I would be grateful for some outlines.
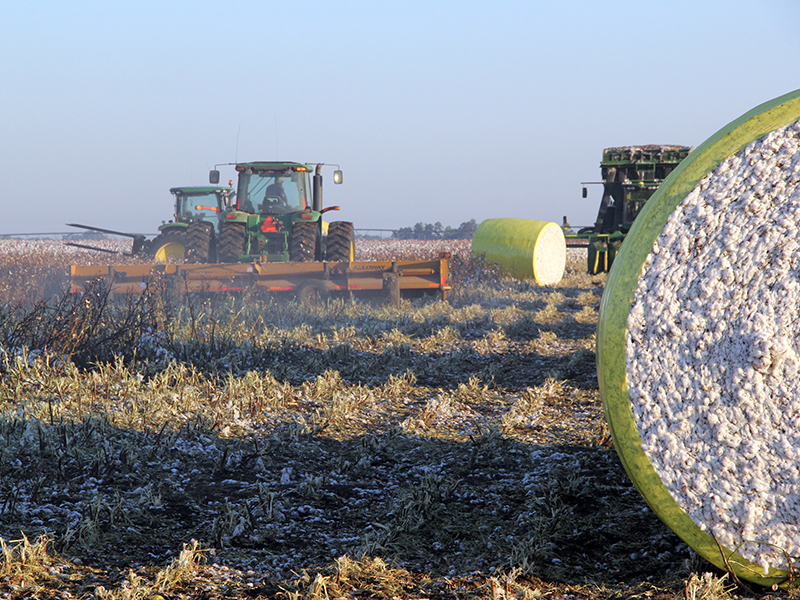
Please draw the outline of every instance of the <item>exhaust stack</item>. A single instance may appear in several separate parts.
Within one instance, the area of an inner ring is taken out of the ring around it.
[[[315,172],[313,176],[312,191],[312,207],[314,211],[321,212],[322,210],[322,182],[321,169],[322,165],[318,164],[315,169]]]

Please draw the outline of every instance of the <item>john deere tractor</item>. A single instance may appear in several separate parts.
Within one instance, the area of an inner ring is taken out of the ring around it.
[[[206,187],[177,187],[169,189],[175,198],[175,207],[174,220],[163,224],[159,228],[159,233],[145,248],[146,253],[154,257],[157,262],[178,262],[183,261],[199,263],[208,263],[217,261],[216,250],[222,216],[226,214],[234,200],[234,190],[229,187]]]
[[[324,224],[322,217],[327,211],[340,210],[338,206],[322,208],[322,187],[321,164],[317,165],[312,176],[310,165],[293,162],[250,162],[234,164],[238,175],[238,187],[235,203],[221,216],[217,250],[217,261],[225,263],[247,262],[255,259],[274,262],[352,261],[354,253],[354,231],[352,222],[338,221]],[[215,169],[210,174],[210,183],[219,183],[219,171]],[[334,183],[342,183],[342,172],[337,169],[334,173]]]

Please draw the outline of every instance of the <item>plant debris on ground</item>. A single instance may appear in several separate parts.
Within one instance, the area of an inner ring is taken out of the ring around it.
[[[597,386],[593,336],[605,277],[585,275],[582,255],[571,256],[564,280],[552,289],[512,280],[469,256],[468,242],[359,242],[361,258],[426,258],[449,246],[453,289],[449,302],[405,301],[398,307],[338,301],[312,308],[272,297],[184,297],[181,302],[150,289],[140,297],[113,301],[101,287],[82,296],[65,294],[67,264],[92,260],[74,249],[65,252],[54,242],[0,245],[0,266],[8,274],[0,295],[0,598],[471,598],[729,598],[737,589],[698,557],[655,517],[628,479],[612,447]]]

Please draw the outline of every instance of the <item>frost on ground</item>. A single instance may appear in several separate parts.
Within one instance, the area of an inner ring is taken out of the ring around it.
[[[205,551],[213,582],[194,575],[178,590],[157,590],[168,598],[300,598],[343,597],[477,599],[524,597],[673,599],[686,574],[688,548],[650,511],[625,474],[610,444],[595,375],[594,333],[604,277],[585,274],[585,251],[571,250],[565,278],[552,289],[504,279],[468,260],[469,244],[358,242],[359,251],[370,258],[435,256],[442,250],[453,251],[451,302],[404,302],[398,307],[336,301],[316,308],[264,298],[186,296],[180,304],[156,293],[137,305],[87,296],[56,309],[13,305],[0,314],[0,499],[0,538],[10,541],[47,535],[64,563],[57,580],[36,579],[43,589],[21,588],[0,573],[0,598],[100,598],[100,585],[120,599],[152,597],[129,590],[138,576],[155,583],[154,570],[179,559],[182,546],[196,540]],[[395,590],[371,588],[386,583],[383,573],[340,593],[324,586],[348,583],[340,568],[346,558],[364,565],[379,560],[408,575]],[[42,245],[18,259],[0,250],[0,261],[22,281],[21,272],[64,285],[64,271]]]
[[[724,161],[697,186],[675,210],[646,260],[628,320],[627,373],[634,413],[645,452],[662,481],[685,512],[722,544],[763,567],[789,568],[786,556],[800,557],[800,403],[796,384],[800,363],[798,302],[800,298],[800,126],[800,122],[772,132]]]

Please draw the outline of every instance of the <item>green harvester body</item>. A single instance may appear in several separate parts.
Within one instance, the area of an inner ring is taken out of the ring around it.
[[[582,228],[575,233],[564,218],[563,226],[568,247],[587,247],[587,268],[589,273],[594,274],[609,270],[626,235],[638,214],[663,181],[691,151],[691,147],[672,145],[647,145],[639,146],[612,147],[604,149],[601,164],[603,194],[594,225]],[[584,186],[582,195],[588,196]]]

